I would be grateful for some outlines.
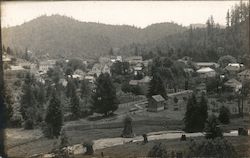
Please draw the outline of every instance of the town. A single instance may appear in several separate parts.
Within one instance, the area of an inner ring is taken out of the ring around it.
[[[17,53],[16,48],[6,45],[2,45],[2,57],[4,73],[7,129],[6,130],[6,146],[7,152],[10,157],[102,157],[165,157],[192,157],[207,156],[198,154],[195,148],[200,139],[216,140],[223,144],[227,137],[233,146],[225,145],[225,152],[214,157],[249,157],[249,138],[250,108],[250,54],[238,55],[228,52],[223,46],[216,48],[216,55],[196,55],[192,52],[180,51],[174,48],[156,48],[149,51],[144,50],[139,46],[133,46],[128,54],[123,53],[121,49],[113,47],[105,54],[93,57],[52,57],[48,54],[43,54],[38,57],[36,51],[27,47],[22,53]],[[222,29],[215,26],[212,15],[208,20],[205,28],[188,28],[190,41],[189,45],[195,45],[195,33],[192,37],[192,32],[199,31],[209,32],[214,29],[214,33],[208,33],[208,40],[214,41],[212,36]],[[224,30],[236,29],[240,24],[228,25]],[[161,140],[168,144],[167,152],[161,145]],[[208,150],[199,148],[203,152],[211,157],[214,151],[208,154]],[[186,143],[194,143],[190,147]],[[246,8],[250,5],[243,3]],[[230,153],[226,152],[230,147]]]

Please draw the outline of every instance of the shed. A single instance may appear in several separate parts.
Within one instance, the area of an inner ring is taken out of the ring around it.
[[[153,95],[149,100],[148,111],[152,112],[156,112],[164,110],[164,107],[166,103],[166,100],[160,95]]]

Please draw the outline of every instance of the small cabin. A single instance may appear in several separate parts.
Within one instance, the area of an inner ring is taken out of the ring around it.
[[[165,104],[166,104],[166,100],[160,95],[154,95],[149,99],[148,110],[148,111],[152,112],[156,112],[164,110]]]

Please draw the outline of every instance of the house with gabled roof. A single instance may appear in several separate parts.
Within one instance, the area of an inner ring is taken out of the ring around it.
[[[242,83],[233,78],[234,79],[231,79],[224,83],[225,87],[226,87],[232,91],[234,92],[238,92],[242,87]]]
[[[247,80],[250,81],[250,69],[247,69],[239,73],[237,74],[239,75],[237,75],[240,81],[242,82]]]
[[[165,104],[166,104],[166,100],[160,95],[154,95],[149,99],[148,110],[148,111],[152,112],[156,112],[164,110]]]

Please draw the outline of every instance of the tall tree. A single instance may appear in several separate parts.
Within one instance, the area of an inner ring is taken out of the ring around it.
[[[60,99],[58,97],[55,90],[53,88],[53,90],[50,102],[49,101],[49,106],[48,106],[46,115],[45,120],[47,126],[49,130],[50,137],[58,137],[60,134],[61,129],[63,122],[63,116],[62,112]]]
[[[118,103],[116,95],[116,90],[112,82],[110,75],[107,73],[102,73],[97,79],[95,84],[96,86],[96,88],[94,92],[93,91],[92,100],[93,100],[92,107],[91,107],[93,111],[94,112],[98,113],[103,114],[106,116],[113,113],[118,107]]]
[[[77,90],[74,90],[74,94],[73,92],[70,102],[71,100],[71,110],[73,117],[73,119],[79,119],[81,114],[80,103],[79,97],[77,96],[76,91]]]
[[[228,29],[230,25],[230,13],[228,9],[226,16],[226,25]]]
[[[159,94],[163,96],[161,97],[167,98],[167,95],[163,81],[161,77],[158,73],[153,73],[153,77],[152,80],[151,80],[149,85],[150,85],[149,91],[147,97],[149,98],[153,96],[153,95],[157,95]]]

